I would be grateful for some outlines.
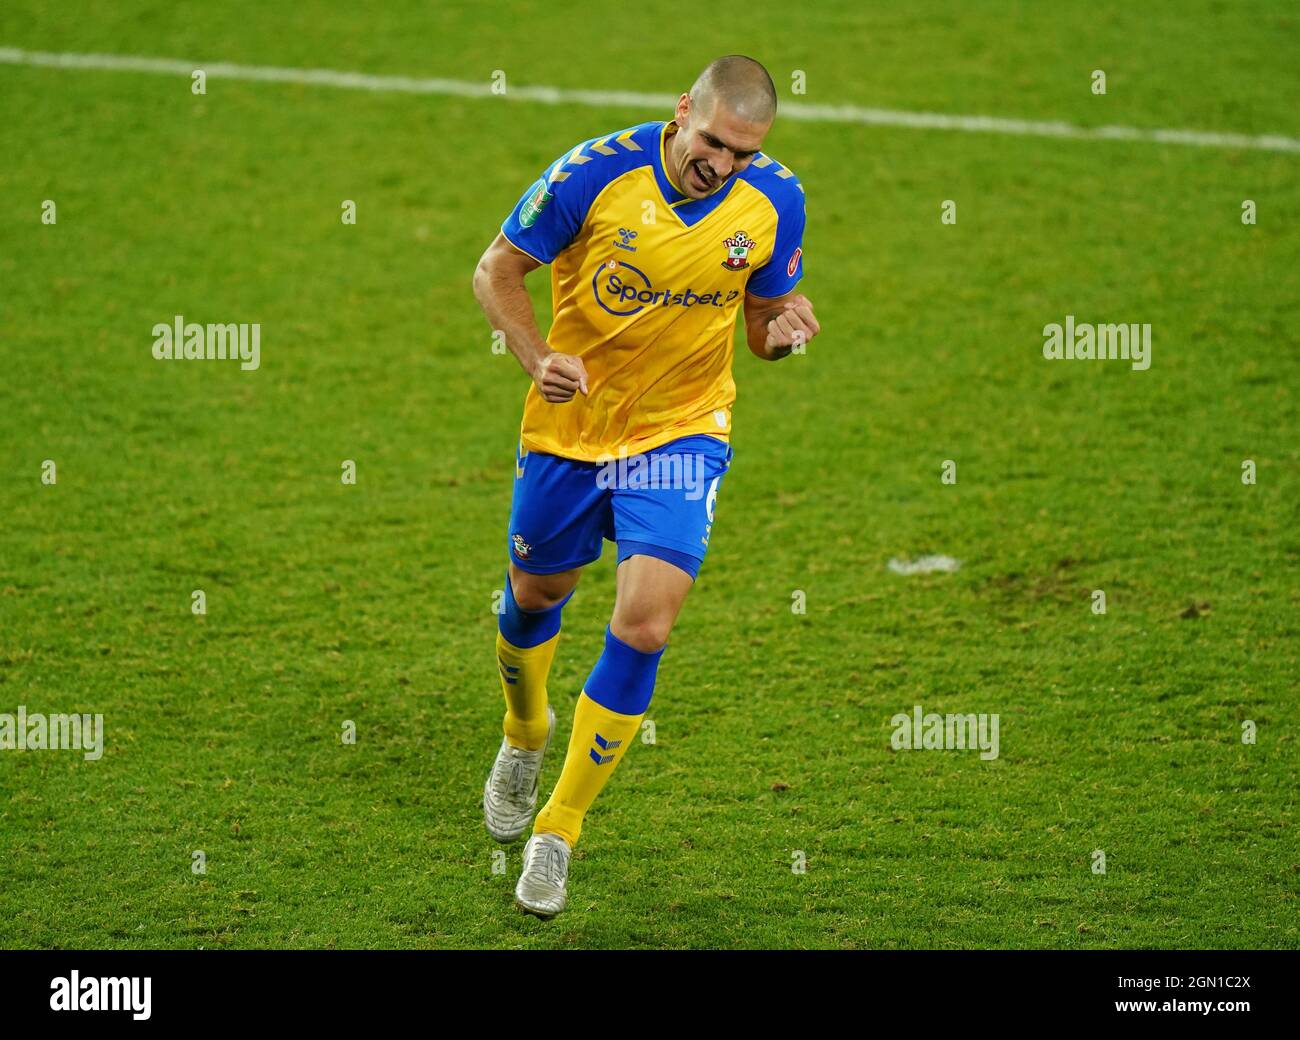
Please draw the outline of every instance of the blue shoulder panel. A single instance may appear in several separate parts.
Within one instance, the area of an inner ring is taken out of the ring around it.
[[[661,122],[648,122],[583,142],[553,162],[538,180],[525,192],[500,229],[511,243],[540,262],[549,264],[578,234],[597,195],[614,179],[640,166],[652,163],[658,148]]]
[[[751,276],[747,286],[747,293],[766,298],[779,297],[791,292],[803,276],[802,241],[805,225],[804,194],[797,177],[788,169],[761,151],[739,176],[769,199],[778,214],[778,227],[771,259]]]

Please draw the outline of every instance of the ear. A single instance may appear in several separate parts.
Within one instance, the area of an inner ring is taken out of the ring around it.
[[[685,127],[691,111],[691,100],[688,93],[683,93],[680,97],[677,104],[675,112],[675,120],[680,127]]]

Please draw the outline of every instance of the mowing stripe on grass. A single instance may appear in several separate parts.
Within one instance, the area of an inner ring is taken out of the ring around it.
[[[677,95],[619,91],[596,91],[537,86],[515,86],[502,95],[494,94],[490,84],[446,79],[364,74],[324,69],[308,69],[195,62],[173,59],[97,54],[39,52],[0,47],[0,64],[183,75],[202,69],[209,78],[281,82],[380,92],[444,95],[541,103],[648,109],[674,107]],[[1085,140],[1120,140],[1211,148],[1244,149],[1300,154],[1300,139],[1278,134],[1256,135],[1222,132],[1118,126],[1086,127],[1059,121],[1034,121],[995,117],[900,111],[847,105],[825,105],[788,101],[781,106],[781,116],[808,121]]]

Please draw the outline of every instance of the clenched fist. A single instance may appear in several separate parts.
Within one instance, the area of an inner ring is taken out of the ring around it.
[[[800,336],[799,342],[806,343],[820,331],[820,327],[814,316],[811,303],[806,296],[799,295],[785,303],[783,312],[768,321],[767,330],[766,349],[784,354],[796,343],[796,338]]]
[[[564,403],[570,401],[578,389],[584,394],[588,394],[587,375],[582,360],[577,356],[551,351],[538,361],[533,372],[533,380],[544,400],[551,403]]]

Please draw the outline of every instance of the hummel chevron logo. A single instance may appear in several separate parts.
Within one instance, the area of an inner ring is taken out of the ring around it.
[[[774,164],[777,169],[773,172],[780,178],[787,179],[795,175],[781,164],[770,157],[760,153],[752,160],[752,166],[759,169],[762,169]],[[804,190],[802,185],[796,182],[796,186],[802,193]]]
[[[622,741],[618,740],[611,741],[607,740],[598,733],[595,736],[595,743],[603,750],[607,750],[612,751],[621,745]],[[594,747],[588,751],[590,756],[597,765],[603,765],[613,760],[615,756],[612,754],[601,756]]]
[[[606,156],[617,154],[617,150],[606,143],[611,139],[608,135],[597,140],[580,145],[561,162],[557,164],[555,168],[547,179],[547,184],[562,182],[568,178],[571,173],[564,167],[573,166],[580,166],[592,161],[592,157],[583,153],[585,147],[598,154]],[[632,128],[619,134],[613,141],[628,151],[642,151],[641,146],[631,139],[636,129]]]
[[[508,665],[499,657],[499,666],[502,676],[507,684],[517,684],[518,681],[517,676],[518,671],[520,670],[518,666],[512,666]]]

